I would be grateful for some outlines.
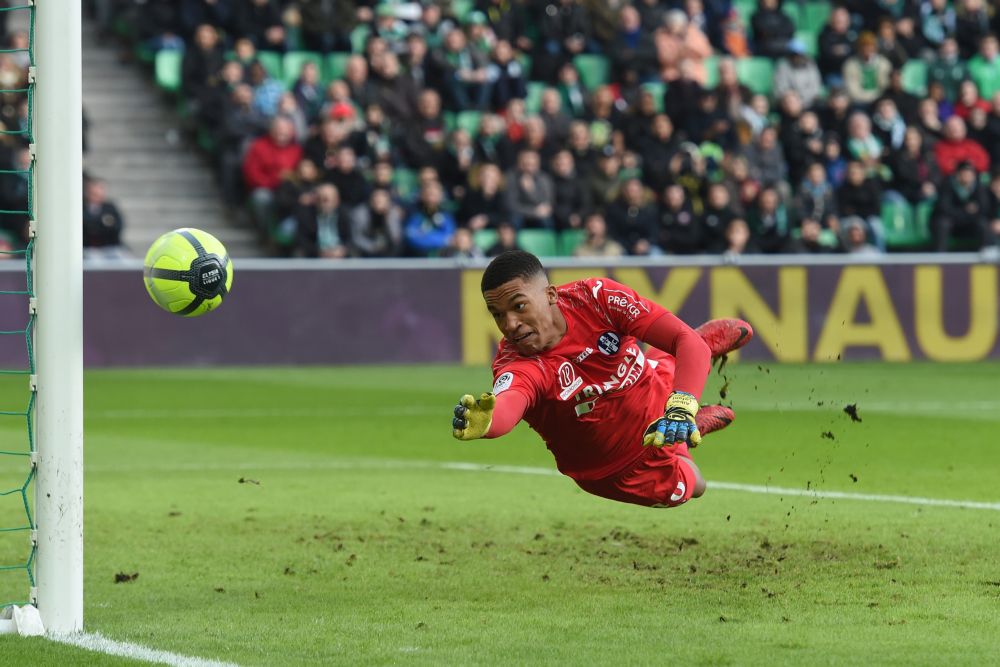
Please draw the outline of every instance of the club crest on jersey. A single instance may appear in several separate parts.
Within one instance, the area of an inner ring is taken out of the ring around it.
[[[511,386],[514,377],[512,372],[505,372],[496,379],[493,389],[494,395],[501,393],[506,390]]]
[[[620,338],[616,333],[608,331],[602,334],[597,341],[597,347],[602,354],[609,355],[616,354],[620,348]]]
[[[577,377],[576,372],[571,363],[567,361],[561,364],[557,373],[560,386],[563,390],[560,394],[560,400],[566,400],[572,396],[580,387],[583,383],[582,378]]]

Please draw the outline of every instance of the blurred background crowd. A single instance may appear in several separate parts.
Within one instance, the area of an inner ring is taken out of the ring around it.
[[[89,11],[106,32],[119,37],[178,101],[187,135],[212,161],[224,201],[257,230],[270,255],[308,257],[485,256],[517,245],[544,255],[582,256],[783,253],[880,253],[896,250],[996,250],[1000,219],[1000,2],[983,0],[759,0],[455,0],[412,2],[361,0],[90,0]],[[8,89],[23,81],[25,62],[15,53],[2,53],[0,70]],[[9,129],[23,124],[24,103],[5,97],[0,118]],[[9,165],[21,159],[16,138],[5,137]],[[96,181],[86,189],[100,209],[102,184]],[[13,31],[8,45],[26,39]],[[101,234],[116,225],[95,225]]]

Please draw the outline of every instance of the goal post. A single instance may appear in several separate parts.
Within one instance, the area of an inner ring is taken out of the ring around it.
[[[37,472],[36,495],[37,543],[36,570],[37,597],[35,601],[47,631],[59,634],[83,630],[83,446],[82,241],[82,90],[81,2],[61,0],[33,0],[35,15],[34,121],[36,190],[35,207],[35,284],[36,302],[35,339],[37,385]]]

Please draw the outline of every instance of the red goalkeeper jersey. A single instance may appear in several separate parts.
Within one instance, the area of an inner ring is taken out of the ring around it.
[[[643,455],[642,436],[647,425],[663,414],[664,404],[674,384],[674,357],[655,348],[646,353],[640,343],[650,326],[669,312],[620,283],[604,278],[593,278],[558,286],[558,305],[567,323],[567,332],[555,346],[535,356],[524,356],[502,340],[493,364],[494,393],[519,392],[528,400],[524,419],[545,440],[561,472],[577,480],[599,479],[622,470]],[[706,377],[703,371],[700,377],[678,378],[677,387],[699,395]],[[679,334],[694,333],[672,315],[669,319]]]

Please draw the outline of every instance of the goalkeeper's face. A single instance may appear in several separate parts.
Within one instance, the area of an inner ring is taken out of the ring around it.
[[[565,321],[557,305],[557,291],[549,282],[543,273],[529,279],[515,278],[494,289],[484,292],[484,298],[488,309],[504,338],[521,353],[527,355],[536,354],[555,345],[566,331]]]

